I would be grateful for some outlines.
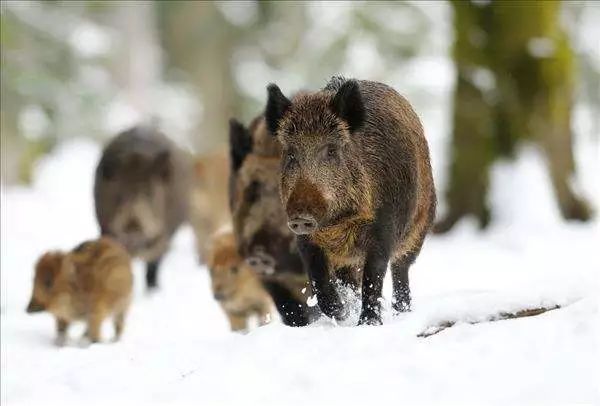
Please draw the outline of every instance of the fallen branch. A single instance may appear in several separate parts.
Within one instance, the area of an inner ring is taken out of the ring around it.
[[[429,337],[436,334],[461,322],[465,322],[469,324],[478,324],[486,322],[494,322],[496,321],[530,317],[539,315],[543,313],[562,308],[558,305],[550,307],[543,307],[521,310],[513,313],[509,312],[502,312],[482,320],[468,321],[457,320],[453,321],[444,321],[435,326],[431,326],[416,336],[423,338]]]

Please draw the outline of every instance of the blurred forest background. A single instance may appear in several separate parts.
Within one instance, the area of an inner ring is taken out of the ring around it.
[[[410,99],[421,116],[432,148],[432,160],[442,203],[437,231],[447,231],[462,217],[472,215],[485,227],[491,218],[487,197],[490,166],[498,159],[513,159],[520,143],[537,144],[545,157],[555,195],[563,218],[585,220],[593,213],[574,180],[577,147],[575,132],[598,146],[600,130],[600,7],[592,2],[457,2],[375,2],[137,1],[126,2],[90,1],[2,1],[0,17],[1,49],[1,152],[3,185],[29,182],[36,161],[64,141],[82,136],[104,142],[114,134],[140,121],[157,122],[166,134],[198,154],[210,152],[227,144],[228,119],[233,116],[247,122],[264,108],[266,83],[275,82],[287,93],[300,89],[320,89],[333,74],[386,82]],[[574,115],[582,125],[574,129]]]

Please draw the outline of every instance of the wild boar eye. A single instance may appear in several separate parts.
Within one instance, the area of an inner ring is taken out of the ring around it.
[[[231,269],[231,273],[233,274],[237,274],[238,272],[238,267],[232,267]]]
[[[329,144],[325,149],[325,157],[328,159],[333,159],[337,157],[338,155],[338,149],[336,145],[334,144]]]
[[[335,157],[337,153],[337,148],[335,146],[329,145],[327,149],[327,153],[328,157]]]
[[[292,151],[288,151],[290,152],[287,152],[285,161],[286,163],[286,167],[288,167],[295,164],[297,161],[295,153]]]

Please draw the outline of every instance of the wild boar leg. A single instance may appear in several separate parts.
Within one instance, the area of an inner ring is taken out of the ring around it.
[[[391,265],[393,288],[393,296],[392,307],[394,312],[398,313],[410,311],[411,299],[408,273],[411,265],[414,262],[416,255],[410,252],[409,254],[395,260]]]
[[[162,258],[159,258],[153,261],[147,263],[146,272],[146,287],[149,289],[154,289],[158,287],[157,279],[158,277],[158,271],[160,263]]]
[[[105,308],[102,304],[96,304],[92,309],[88,316],[87,324],[87,329],[85,335],[92,343],[96,343],[100,341],[101,327],[103,321],[106,315]]]
[[[230,323],[231,330],[234,331],[245,331],[247,328],[247,318],[245,314],[241,313],[227,313],[228,318]]]
[[[55,344],[59,346],[63,346],[66,342],[66,336],[69,324],[70,323],[66,320],[60,318],[56,318],[56,324],[57,336],[55,340]]]
[[[357,276],[357,269],[347,266],[336,269],[335,274],[337,278],[344,287],[350,288],[353,292],[358,293],[360,289],[360,282]]]
[[[298,244],[301,255],[309,274],[312,286],[318,301],[319,307],[324,314],[337,320],[342,320],[347,317],[347,313],[336,291],[332,278],[332,272],[330,272],[327,258],[323,250],[318,246],[310,242],[307,237],[302,236],[298,238]]]
[[[391,240],[391,232],[388,226],[392,223],[382,221],[372,227],[372,239],[366,254],[363,270],[362,295],[362,308],[359,320],[359,325],[367,324],[372,325],[378,325],[382,324],[381,315],[381,304],[383,283],[390,256]]]
[[[115,334],[114,340],[116,341],[120,340],[121,337],[123,332],[124,327],[125,317],[126,316],[125,312],[120,312],[116,314],[115,315],[113,321],[114,324]]]
[[[261,305],[258,309],[256,313],[258,317],[260,327],[267,324],[270,323],[271,319],[270,308],[268,305]]]
[[[309,311],[305,303],[298,300],[293,293],[279,282],[273,280],[263,279],[263,285],[271,297],[275,305],[283,323],[288,326],[298,327],[308,325],[310,321]]]

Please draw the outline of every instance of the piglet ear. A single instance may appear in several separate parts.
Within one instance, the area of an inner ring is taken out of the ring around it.
[[[230,119],[229,124],[229,132],[230,156],[232,168],[234,172],[240,168],[245,158],[252,150],[252,138],[248,131],[241,123],[234,119]]]
[[[365,118],[365,107],[361,96],[358,82],[355,80],[349,80],[343,83],[333,98],[331,103],[331,107],[335,114],[347,122],[351,133],[357,130],[363,125]]]
[[[291,105],[291,101],[285,97],[278,86],[274,84],[270,84],[267,88],[268,94],[268,99],[265,114],[268,129],[271,134],[275,135],[277,131],[279,123],[282,118]]]

